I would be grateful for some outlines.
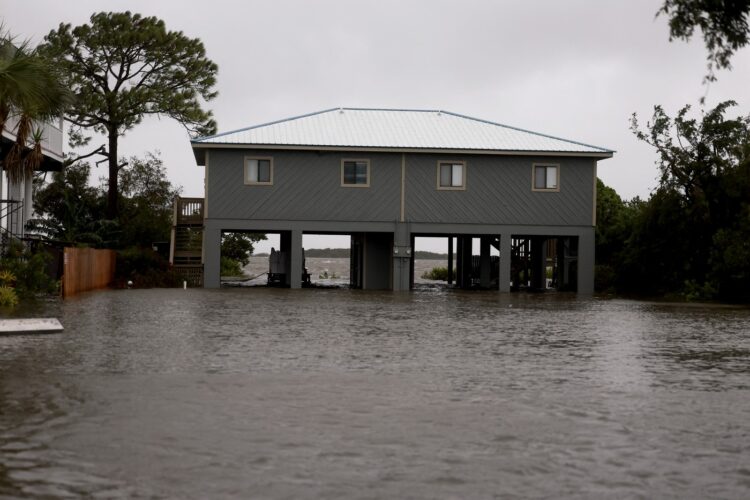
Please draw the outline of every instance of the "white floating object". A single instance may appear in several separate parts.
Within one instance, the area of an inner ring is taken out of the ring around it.
[[[57,318],[34,318],[32,319],[4,319],[0,320],[0,334],[44,333],[53,333],[62,332],[64,328]]]

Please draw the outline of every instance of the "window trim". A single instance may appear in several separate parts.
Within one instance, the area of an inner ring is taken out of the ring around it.
[[[261,186],[272,186],[274,178],[274,164],[273,157],[255,156],[244,156],[244,185]],[[269,170],[269,181],[265,182],[253,181],[249,179],[249,164],[248,160],[268,160],[270,164]]]
[[[436,184],[437,190],[442,191],[465,191],[467,184],[467,162],[463,160],[437,160],[436,175],[437,173]],[[459,164],[463,165],[462,186],[441,186],[440,181],[440,172],[442,164],[448,164],[452,165]]]
[[[340,186],[347,188],[369,188],[371,184],[371,163],[369,159],[361,158],[342,158],[340,164]],[[344,166],[346,162],[364,162],[367,167],[367,182],[363,184],[352,183],[345,183]]]
[[[558,163],[532,163],[532,167],[531,184],[532,192],[560,192],[561,165]],[[536,188],[536,167],[556,167],[556,188]]]

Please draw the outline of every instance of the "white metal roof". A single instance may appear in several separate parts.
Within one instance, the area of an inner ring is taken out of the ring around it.
[[[429,110],[374,109],[354,108],[336,108],[192,140],[194,147],[207,147],[211,145],[293,146],[357,148],[452,150],[564,153],[581,153],[605,157],[613,155],[611,150],[444,111]]]

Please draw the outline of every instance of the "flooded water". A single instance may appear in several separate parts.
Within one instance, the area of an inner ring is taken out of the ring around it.
[[[343,258],[328,258],[306,257],[305,266],[310,274],[312,283],[317,286],[330,286],[345,287],[349,285],[349,259]],[[244,268],[245,275],[251,279],[242,282],[241,286],[265,286],[267,282],[267,273],[269,269],[268,257],[251,256],[249,264]],[[437,284],[438,282],[421,278],[422,274],[436,267],[447,267],[447,260],[423,259],[415,259],[414,271],[416,284]]]
[[[17,498],[499,498],[748,498],[750,494],[750,309],[575,298],[561,294],[507,295],[426,288],[411,293],[237,288],[216,290],[121,290],[87,294],[68,301],[27,308],[23,314],[59,316],[67,331],[57,335],[0,337],[0,497]]]

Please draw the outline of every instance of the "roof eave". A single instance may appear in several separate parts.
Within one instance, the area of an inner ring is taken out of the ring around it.
[[[444,148],[385,147],[351,146],[309,145],[263,144],[233,143],[222,143],[190,141],[197,161],[203,149],[256,149],[289,150],[334,151],[392,152],[399,153],[430,153],[453,154],[477,154],[507,156],[553,156],[586,157],[605,159],[613,157],[614,151],[548,151],[526,150],[501,150],[479,149]]]

